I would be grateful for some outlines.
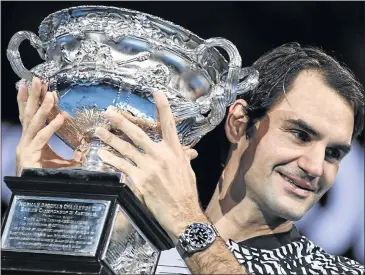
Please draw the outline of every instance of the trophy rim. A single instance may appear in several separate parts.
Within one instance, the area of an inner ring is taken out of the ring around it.
[[[206,40],[202,38],[198,35],[182,26],[177,24],[173,22],[151,14],[144,12],[136,10],[113,6],[97,5],[79,5],[59,10],[52,13],[45,17],[41,22],[38,29],[38,34],[41,41],[45,45],[50,43],[57,38],[52,36],[55,32],[53,28],[59,24],[54,22],[55,19],[63,14],[65,16],[70,16],[71,12],[78,9],[92,9],[99,10],[100,12],[108,10],[114,11],[120,14],[135,15],[141,15],[145,16],[150,20],[167,28],[171,28],[184,35],[189,38],[189,40],[196,44],[196,47],[190,47],[191,51],[199,45],[203,44]],[[217,48],[213,47],[208,50],[213,56],[215,60],[219,63],[224,64],[224,66],[228,66],[229,61],[226,58]]]
[[[196,34],[181,26],[168,20],[166,20],[160,17],[147,13],[136,10],[118,7],[113,6],[95,5],[79,5],[81,6],[76,6],[59,10],[55,12],[50,14],[46,17],[42,21],[39,26],[39,36],[42,42],[48,42],[51,40],[52,28],[50,28],[46,25],[56,26],[52,19],[56,18],[62,14],[70,14],[73,10],[80,9],[86,9],[90,8],[90,9],[109,10],[113,10],[118,12],[124,14],[128,13],[136,15],[143,15],[156,22],[161,23],[166,26],[172,27],[185,34],[196,43],[200,44],[204,42],[204,39],[200,37]],[[222,56],[224,59],[226,61],[224,57]]]

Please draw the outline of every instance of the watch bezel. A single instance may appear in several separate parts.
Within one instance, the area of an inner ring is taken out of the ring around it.
[[[206,247],[212,243],[213,243],[216,238],[216,235],[212,227],[207,224],[201,223],[192,223],[194,224],[190,224],[186,229],[184,233],[185,241],[190,247],[192,249],[197,250],[206,248]],[[204,229],[208,236],[207,240],[203,243],[201,244],[197,244],[193,243],[193,240],[190,236],[191,230],[198,228]]]

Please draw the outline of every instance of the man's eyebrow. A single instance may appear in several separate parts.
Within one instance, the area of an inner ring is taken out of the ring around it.
[[[293,126],[299,128],[304,131],[305,131],[309,134],[315,137],[320,137],[320,133],[317,131],[303,120],[301,119],[297,119],[289,118],[291,119],[286,119],[282,122],[284,122],[284,124],[288,124],[291,126]]]
[[[349,153],[349,152],[351,149],[351,145],[343,144],[334,144],[330,147],[335,148],[341,151],[342,151],[343,155],[344,156]]]
[[[311,126],[301,119],[297,119],[289,118],[291,119],[286,119],[284,120],[284,124],[290,124],[290,126],[299,128],[304,131],[305,131],[309,134],[315,137],[320,137],[320,133],[311,127]],[[345,144],[332,144],[331,147],[334,148],[341,150],[345,156],[351,149],[351,145]]]

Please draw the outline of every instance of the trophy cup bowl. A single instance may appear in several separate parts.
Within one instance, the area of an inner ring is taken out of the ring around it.
[[[113,7],[97,6],[81,6],[58,11],[46,17],[39,26],[39,36],[29,31],[20,31],[12,37],[7,50],[7,56],[14,71],[29,88],[34,75],[49,84],[49,90],[57,93],[57,103],[47,118],[48,122],[61,112],[69,114],[63,126],[57,131],[57,135],[70,147],[83,153],[81,166],[74,170],[81,174],[87,171],[112,174],[118,171],[113,167],[102,162],[97,153],[100,148],[114,151],[95,136],[95,127],[104,127],[126,141],[131,142],[123,133],[113,128],[104,116],[105,109],[111,105],[131,121],[143,129],[153,141],[161,140],[159,125],[156,121],[156,108],[152,95],[157,90],[164,92],[169,102],[176,124],[177,132],[182,145],[194,145],[207,133],[212,130],[223,120],[227,107],[240,95],[256,86],[259,73],[250,67],[242,68],[241,57],[236,47],[228,40],[221,38],[202,39],[188,30],[155,16],[131,10]],[[126,258],[109,260],[108,265],[114,274],[129,273],[151,273],[158,257],[151,247],[150,261],[145,264],[147,268],[142,269],[142,264],[136,264],[131,268],[126,268]],[[19,54],[19,45],[25,40],[29,40],[44,62],[29,70],[24,67]],[[128,233],[127,239],[133,235],[145,237],[141,230],[133,230],[139,234]],[[216,47],[223,49],[228,54],[228,62]],[[12,201],[20,201],[18,207],[23,198],[17,197]],[[11,225],[7,225],[4,232],[9,232]],[[42,176],[52,174],[42,171]],[[105,202],[103,206],[105,210],[109,204]],[[40,198],[34,197],[35,202],[39,202]],[[73,176],[77,178],[77,173],[73,171]],[[52,249],[44,249],[52,254]],[[16,211],[15,205],[10,213]],[[118,211],[113,213],[122,213],[123,209]],[[131,261],[136,261],[136,256]]]

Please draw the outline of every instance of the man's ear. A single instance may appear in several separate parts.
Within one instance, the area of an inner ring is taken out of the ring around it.
[[[247,103],[246,101],[242,99],[238,99],[230,106],[225,124],[225,129],[226,135],[229,141],[233,144],[234,144],[238,143],[241,138],[241,137],[246,135],[246,130],[247,124],[249,120],[248,118],[246,109]]]

